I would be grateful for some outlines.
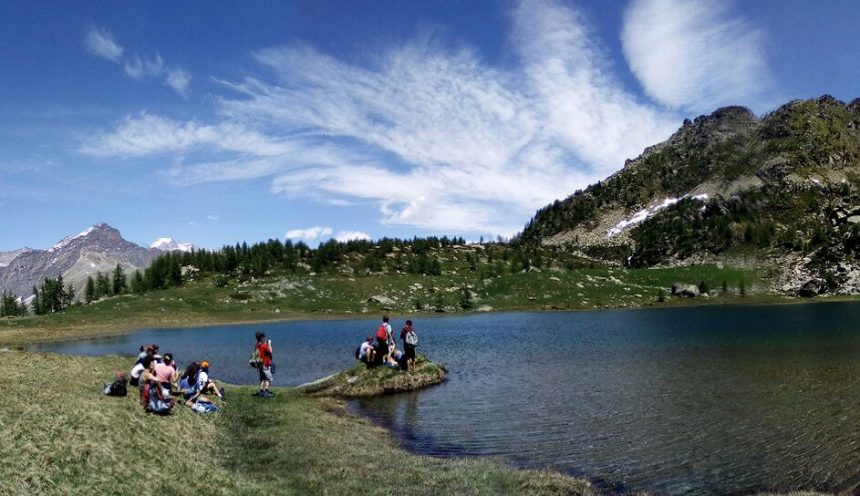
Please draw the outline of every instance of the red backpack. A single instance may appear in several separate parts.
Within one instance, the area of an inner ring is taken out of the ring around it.
[[[376,335],[377,339],[381,341],[385,341],[388,337],[388,333],[386,328],[385,325],[381,325],[378,329]]]

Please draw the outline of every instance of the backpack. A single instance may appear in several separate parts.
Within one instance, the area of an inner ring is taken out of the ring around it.
[[[381,325],[378,329],[376,333],[377,340],[384,341],[388,339],[388,333],[387,328],[383,325]]]
[[[117,372],[117,377],[115,381],[111,384],[105,384],[103,390],[104,394],[108,396],[114,396],[123,397],[127,396],[127,381],[123,372]]]
[[[144,386],[141,401],[143,403],[145,412],[163,415],[169,414],[176,402],[172,399],[165,399],[162,390],[161,385],[149,380]]]
[[[254,351],[250,357],[248,361],[250,368],[259,368],[262,366],[263,362],[261,358],[259,353],[259,349],[255,345]]]
[[[418,342],[418,338],[417,335],[414,330],[409,330],[406,334],[405,339],[406,343],[412,346],[417,346]]]

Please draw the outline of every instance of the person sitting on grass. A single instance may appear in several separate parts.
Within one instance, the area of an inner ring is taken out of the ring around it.
[[[368,336],[366,341],[361,344],[359,350],[359,360],[367,365],[368,369],[373,365],[375,358],[375,350],[373,344],[373,337]]]
[[[140,379],[142,374],[147,367],[143,364],[148,360],[154,360],[154,356],[150,353],[146,353],[143,357],[138,359],[135,364],[131,370],[129,375],[130,379],[128,384],[133,387],[140,387]]]
[[[399,350],[395,349],[392,353],[390,353],[384,365],[391,368],[395,368],[403,370],[407,370],[407,355]]]
[[[163,390],[165,395],[169,395],[174,388],[173,387],[176,383],[178,374],[177,373],[175,364],[171,353],[166,353],[161,360],[157,360],[155,364],[155,375]]]
[[[210,380],[209,375],[209,361],[202,361],[200,364],[200,370],[198,374],[198,388],[203,394],[207,394],[211,393],[216,395],[219,399],[223,399],[224,393],[223,388],[219,388],[214,380]]]
[[[188,407],[193,408],[194,404],[198,402],[207,403],[212,403],[203,393],[198,386],[198,378],[201,365],[196,362],[192,362],[186,369],[180,382],[180,387],[185,403]]]
[[[174,404],[173,400],[164,395],[162,389],[155,372],[155,368],[156,360],[151,356],[146,356],[143,361],[144,370],[140,378],[141,398],[145,411],[164,415],[169,413]]]

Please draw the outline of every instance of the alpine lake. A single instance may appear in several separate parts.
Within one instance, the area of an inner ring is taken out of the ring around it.
[[[405,448],[418,453],[439,456],[495,456],[521,467],[546,467],[588,478],[610,492],[643,491],[669,495],[743,494],[762,490],[785,491],[799,488],[860,494],[860,302],[757,306],[720,306],[575,312],[480,314],[413,319],[420,338],[418,350],[450,370],[448,382],[427,390],[350,402],[350,410],[390,429]],[[193,360],[209,360],[213,378],[236,384],[255,384],[257,372],[247,366],[257,329],[273,340],[277,386],[295,386],[351,367],[356,346],[378,328],[378,317],[348,320],[306,321],[184,329],[143,330],[121,337],[38,346],[35,350],[90,355],[136,355],[140,344],[159,343],[161,352],[172,352],[182,366]],[[393,316],[392,324],[397,335],[406,317]]]

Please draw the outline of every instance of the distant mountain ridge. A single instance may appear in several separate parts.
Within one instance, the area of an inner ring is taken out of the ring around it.
[[[119,231],[105,223],[99,223],[88,228],[76,235],[66,237],[50,248],[45,250],[26,248],[9,252],[0,252],[0,291],[11,291],[14,295],[25,298],[32,294],[32,288],[41,284],[45,278],[55,278],[62,275],[66,285],[72,284],[78,296],[82,294],[88,277],[99,271],[103,273],[113,271],[118,263],[129,274],[135,270],[145,268],[160,254],[173,249],[146,248],[124,239]]]
[[[743,107],[727,107],[685,123],[667,141],[648,148],[611,177],[539,210],[518,238],[521,242],[563,247],[610,263],[641,267],[711,263],[752,263],[768,272],[774,290],[790,294],[831,292],[860,293],[860,98],[847,104],[827,95],[817,99],[791,102],[760,118]]]

